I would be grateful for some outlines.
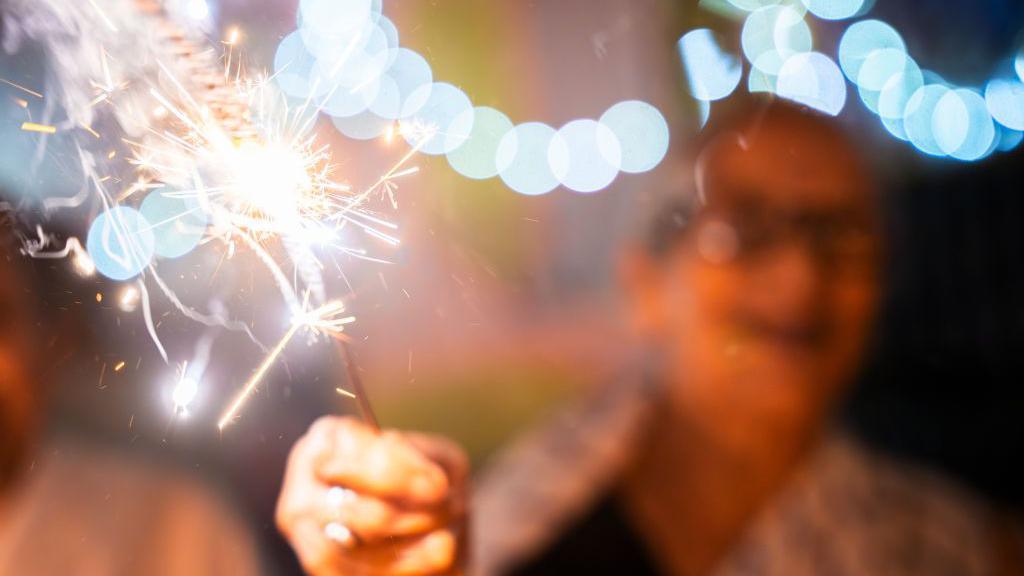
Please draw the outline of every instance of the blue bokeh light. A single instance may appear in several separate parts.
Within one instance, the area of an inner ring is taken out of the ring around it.
[[[993,151],[996,135],[994,123],[988,111],[984,98],[977,92],[962,87],[945,93],[937,104],[933,117],[933,132],[940,149],[958,160],[973,161],[980,159]]]
[[[933,117],[938,102],[951,90],[942,84],[928,84],[918,89],[908,100],[904,116],[904,126],[908,139],[917,149],[926,154],[936,156],[942,156],[946,155],[937,143],[933,130]]]
[[[571,190],[583,193],[595,192],[605,188],[612,183],[618,174],[622,159],[621,146],[614,132],[608,127],[601,123],[591,119],[578,119],[570,122],[560,128],[552,140],[548,150],[548,161],[552,172],[562,185]]]
[[[1024,130],[1024,83],[1013,79],[992,79],[985,88],[985,98],[989,112],[999,123],[1008,128],[1019,131]]]
[[[556,132],[551,126],[538,122],[530,122],[518,125],[501,139],[497,148],[496,162],[500,177],[507,186],[518,193],[531,196],[545,194],[558,186],[559,182],[552,171],[548,161],[548,150]]]
[[[839,67],[826,55],[814,51],[791,56],[785,63],[779,73],[776,92],[780,96],[803,104],[834,116],[842,110],[846,100],[846,85]]]
[[[126,206],[117,206],[100,214],[91,224],[87,238],[86,248],[98,271],[106,277],[120,281],[135,277],[150,263],[154,254],[154,236],[149,223],[137,210]]]
[[[486,179],[496,176],[499,172],[496,159],[499,144],[504,136],[515,127],[507,116],[494,108],[486,107],[476,107],[464,113],[473,115],[472,129],[467,140],[459,147],[447,153],[448,162],[457,172],[471,179]]]
[[[159,256],[166,258],[177,258],[189,253],[197,246],[205,234],[207,223],[207,216],[195,197],[175,195],[172,189],[165,187],[151,191],[143,201],[139,209],[142,216],[149,222],[154,240],[154,252]]]
[[[859,81],[860,68],[864,63],[875,51],[889,48],[906,52],[905,44],[899,33],[889,25],[879,20],[865,20],[854,23],[847,28],[840,41],[838,52],[840,65],[844,74],[856,85]]]
[[[996,148],[1003,153],[1014,149],[1024,140],[1024,131],[1015,130],[1000,126],[997,125],[998,141]]]
[[[621,163],[620,170],[627,173],[640,173],[648,171],[657,166],[665,156],[669,148],[670,134],[668,124],[664,117],[653,105],[637,100],[628,100],[613,105],[600,117],[599,122],[609,128],[616,136],[621,148]]]
[[[691,94],[699,100],[713,101],[724,98],[731,94],[739,84],[742,74],[743,68],[738,58],[722,50],[710,29],[696,29],[681,37],[677,44],[680,55],[684,64]]]
[[[876,113],[883,118],[902,119],[908,101],[912,94],[918,90],[924,83],[924,77],[921,70],[914,60],[907,57],[903,69],[890,77],[882,88],[878,98]]]
[[[809,11],[819,18],[827,20],[840,20],[850,18],[862,13],[865,7],[865,0],[802,0],[803,4],[809,9]]]
[[[775,93],[777,81],[777,76],[767,74],[760,70],[754,68],[749,71],[748,77],[747,88],[750,93]]]

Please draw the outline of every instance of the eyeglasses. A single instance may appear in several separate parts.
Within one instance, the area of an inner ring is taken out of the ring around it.
[[[700,254],[713,263],[754,262],[791,240],[799,240],[808,248],[820,263],[829,266],[859,266],[873,262],[877,251],[877,240],[872,225],[865,219],[848,213],[804,210],[790,211],[739,208],[727,210],[708,210],[698,217],[696,230],[697,246]]]

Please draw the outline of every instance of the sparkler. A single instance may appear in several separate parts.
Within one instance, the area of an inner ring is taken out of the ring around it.
[[[96,51],[95,75],[88,78],[89,96],[73,95],[65,85],[63,103],[68,109],[69,122],[101,140],[106,161],[102,164],[86,149],[82,150],[82,167],[109,220],[102,234],[103,246],[120,267],[142,266],[125,276],[142,275],[131,291],[131,300],[140,299],[150,336],[167,360],[152,320],[145,280],[151,278],[173,305],[188,318],[230,329],[239,328],[221,316],[207,316],[183,304],[159,274],[146,241],[163,225],[185,223],[190,216],[201,215],[205,221],[202,242],[220,241],[229,259],[240,244],[252,251],[274,280],[293,318],[289,327],[266,355],[217,422],[221,431],[232,422],[293,338],[301,332],[336,340],[363,417],[374,427],[376,422],[341,332],[353,319],[340,300],[328,300],[318,252],[379,261],[362,249],[341,242],[339,233],[349,225],[388,245],[398,245],[394,225],[367,207],[369,199],[385,195],[395,207],[395,180],[417,172],[406,164],[437,132],[434,126],[400,125],[403,135],[415,134],[410,150],[369,187],[356,193],[336,178],[328,147],[318,142],[313,128],[320,109],[338,87],[317,98],[312,95],[298,107],[290,107],[285,97],[275,92],[268,76],[250,73],[235,52],[239,31],[230,32],[223,67],[214,51],[175,22],[164,6],[153,0],[91,0],[84,6],[50,8],[56,15],[92,18],[95,27],[115,39],[140,26],[123,23],[130,4],[137,19],[141,13],[151,56],[142,67],[124,66],[102,43]],[[117,207],[131,205],[146,192],[180,200],[186,209],[142,226],[135,226]],[[132,152],[124,161],[110,147],[110,138],[93,129],[92,119],[100,108],[112,110],[124,134],[119,140]],[[42,239],[29,253],[36,257],[72,257],[82,274],[97,267],[73,237],[62,251],[45,252]],[[115,162],[126,163],[135,180],[119,193],[108,188],[117,181],[100,175],[101,169],[116,173]],[[297,287],[267,246],[278,241],[284,248],[302,288]],[[54,134],[62,125],[26,122],[23,130]],[[74,84],[77,77],[69,70],[65,83]],[[82,199],[65,201],[69,207],[81,203]]]

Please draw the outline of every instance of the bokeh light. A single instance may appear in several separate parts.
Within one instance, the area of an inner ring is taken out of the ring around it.
[[[548,150],[556,132],[551,126],[538,122],[530,122],[518,125],[501,139],[498,146],[496,160],[500,177],[509,188],[524,195],[539,195],[549,192],[559,185],[559,181],[552,171],[548,161]]]
[[[308,49],[319,59],[334,61],[361,48],[361,43],[365,42],[369,35],[369,28],[373,23],[372,17],[374,10],[372,0],[300,0],[297,17],[300,33]]]
[[[274,79],[285,94],[295,99],[309,99],[330,118],[338,131],[351,139],[365,140],[398,134],[423,154],[446,155],[451,167],[468,178],[483,179],[499,175],[514,189],[525,194],[541,194],[557,186],[548,161],[550,127],[527,122],[515,130],[510,119],[496,109],[474,106],[464,92],[451,84],[435,81],[431,67],[423,56],[399,45],[399,33],[393,22],[382,14],[382,0],[300,0],[297,15],[298,29],[281,40],[274,58]],[[612,110],[600,132],[612,135],[601,142],[615,172],[606,169],[592,175],[596,182],[613,179],[624,158],[626,171],[640,172],[652,169],[663,159],[668,143],[668,125],[655,107],[636,101],[625,108]],[[706,30],[696,36],[693,50],[704,51],[690,56],[700,81],[695,84],[702,98],[723,98],[734,90],[743,74],[739,59],[722,52]],[[794,3],[780,23],[798,20],[806,10],[797,0],[785,0]],[[569,167],[565,177],[587,190],[593,186]],[[586,149],[566,150],[566,167],[580,163],[575,152],[586,153]],[[522,166],[539,165],[542,158],[544,167],[533,177],[520,172]],[[620,134],[630,147],[624,153],[619,143]],[[757,6],[776,4],[776,0],[757,1]],[[614,141],[615,154],[609,154],[607,141]],[[524,146],[541,146],[535,150],[524,150]]]
[[[779,96],[801,103],[831,115],[838,115],[846,101],[846,86],[841,72],[836,64],[829,58],[823,54],[815,52],[808,52],[791,56],[785,63],[779,73],[776,91]]]
[[[405,114],[415,114],[418,110],[416,104],[422,105],[426,102],[433,79],[433,74],[429,63],[417,52],[404,48],[399,48],[389,69],[382,75],[377,98],[370,106],[371,111],[382,118],[399,119]],[[409,97],[414,93],[418,94],[419,101],[411,102]]]
[[[206,213],[194,196],[183,196],[174,194],[173,190],[164,186],[149,193],[140,206],[139,211],[150,225],[154,241],[154,251],[156,255],[166,258],[176,258],[191,252],[199,243],[205,234],[207,223]]]
[[[991,151],[996,134],[992,119],[988,112],[984,98],[975,91],[963,88],[947,91],[936,105],[933,115],[933,131],[936,142],[942,151],[959,160],[971,161],[979,159]]]
[[[910,142],[919,150],[927,154],[935,156],[941,156],[946,155],[936,141],[933,131],[933,118],[937,103],[951,90],[942,84],[927,84],[919,89],[909,98],[904,115],[904,128]]]
[[[775,5],[756,10],[747,17],[741,33],[741,42],[744,54],[754,67],[768,74],[777,75],[784,62],[792,55],[809,51],[812,46],[812,37],[810,29],[799,10],[791,5]]]
[[[803,4],[807,7],[809,11],[819,18],[827,20],[840,20],[853,17],[863,12],[865,5],[865,0],[802,0]]]
[[[905,60],[903,68],[886,80],[878,96],[876,113],[884,119],[902,119],[908,99],[924,84],[924,76],[915,61],[908,56]]]
[[[738,58],[722,50],[710,29],[696,29],[682,36],[678,42],[677,46],[686,71],[689,87],[692,95],[699,100],[711,101],[724,98],[731,94],[739,84],[742,74],[742,66]]]
[[[393,128],[394,122],[393,120],[382,118],[370,111],[366,111],[350,117],[340,118],[332,118],[332,123],[343,135],[356,140],[370,140],[386,134],[388,130]]]
[[[997,125],[998,141],[996,149],[1002,152],[1006,152],[1015,149],[1024,139],[1024,131],[1010,129],[1002,126]]]
[[[580,119],[569,122],[559,129],[549,145],[548,160],[552,172],[561,184],[573,191],[584,193],[595,192],[609,186],[618,174],[622,159],[621,146],[614,132],[602,123],[589,119]]]
[[[992,79],[985,88],[985,98],[989,112],[999,123],[1008,128],[1019,131],[1024,130],[1024,83],[1014,79]]]
[[[311,92],[310,78],[317,60],[308,51],[298,31],[294,31],[283,38],[276,51],[273,63],[275,81],[284,93],[295,98],[307,98]]]
[[[423,136],[422,128],[433,131],[434,135],[421,145],[420,152],[432,155],[446,154],[458,148],[469,138],[474,122],[473,107],[469,98],[458,88],[448,83],[436,83],[420,87],[410,95],[406,102],[411,112],[403,109],[402,116],[403,135],[410,145],[417,145]],[[403,130],[407,126],[412,126],[413,130]]]
[[[471,179],[486,179],[498,175],[497,155],[498,147],[502,139],[514,126],[510,119],[500,111],[489,107],[477,107],[463,113],[473,115],[472,129],[467,140],[459,147],[447,153],[448,162],[457,172]],[[464,120],[460,120],[459,124],[465,124]]]
[[[621,161],[620,170],[629,173],[641,173],[651,170],[660,163],[668,151],[670,136],[669,127],[664,117],[653,105],[637,100],[629,100],[615,104],[604,113],[599,120],[601,124],[608,127],[616,137],[621,147]]]
[[[154,253],[154,236],[149,223],[138,210],[125,206],[117,206],[100,214],[91,224],[87,238],[86,249],[96,268],[103,275],[114,280],[125,280],[135,277],[150,263]]]
[[[762,71],[755,68],[750,70],[748,77],[748,91],[752,93],[757,93],[761,92],[768,93],[775,93],[777,81],[777,76],[767,74]]]
[[[845,75],[855,84],[859,83],[860,71],[861,67],[876,50],[893,49],[906,53],[906,49],[904,41],[895,29],[885,23],[878,20],[866,20],[857,22],[849,26],[841,38],[838,51],[840,65]]]
[[[1019,144],[1019,133],[1024,132],[1024,49],[1014,54],[1013,65],[1018,77],[1006,76],[989,81],[982,91],[953,85],[934,72],[922,69],[908,52],[902,36],[890,25],[877,19],[856,21],[848,25],[838,41],[837,61],[811,49],[813,39],[804,17],[809,13],[826,21],[860,17],[872,8],[875,0],[723,0],[738,10],[747,12],[741,34],[742,52],[752,65],[747,76],[747,91],[776,94],[835,116],[842,111],[846,98],[846,78],[853,84],[864,106],[876,115],[888,134],[911,143],[922,153],[965,161],[977,161],[998,150],[1011,149]],[[696,99],[702,127],[706,121],[711,101],[729,95],[734,89],[735,73],[712,33],[706,29],[694,29],[679,40],[680,55],[687,70],[691,91]],[[737,15],[729,10],[718,5],[720,13]]]

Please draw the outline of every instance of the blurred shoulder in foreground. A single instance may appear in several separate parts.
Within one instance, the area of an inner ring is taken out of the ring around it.
[[[159,466],[138,462],[112,452],[70,440],[51,441],[39,450],[27,470],[7,492],[0,508],[0,573],[38,575],[60,574],[235,575],[259,575],[256,551],[251,536],[228,507],[192,479]]]

